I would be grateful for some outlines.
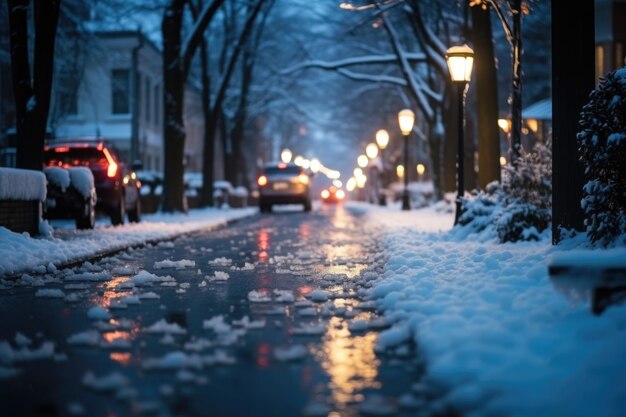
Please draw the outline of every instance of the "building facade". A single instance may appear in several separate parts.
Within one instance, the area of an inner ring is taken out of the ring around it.
[[[595,0],[595,31],[596,81],[602,76],[625,65],[626,49],[626,0]]]

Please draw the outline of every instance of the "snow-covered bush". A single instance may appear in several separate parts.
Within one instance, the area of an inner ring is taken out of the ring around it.
[[[550,227],[551,219],[551,162],[552,158],[549,141],[547,144],[537,143],[532,152],[522,154],[515,165],[504,167],[502,183],[493,182],[487,186],[485,191],[473,192],[471,196],[463,200],[464,211],[459,219],[459,226],[467,228],[474,233],[480,233],[492,227],[501,242],[513,242],[523,240],[539,240],[543,232]]]
[[[580,128],[578,135],[580,158],[585,168],[586,182],[583,191],[582,207],[584,211],[587,234],[591,242],[604,246],[615,244],[626,244],[626,67],[606,75],[590,96],[590,100],[581,113]]]

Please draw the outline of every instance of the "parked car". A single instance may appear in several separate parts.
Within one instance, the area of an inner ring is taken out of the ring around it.
[[[43,214],[45,219],[63,218],[75,219],[77,229],[93,229],[95,225],[95,210],[97,199],[93,175],[90,169],[83,167],[70,167],[66,169],[58,166],[50,166],[43,169],[47,182],[47,191]]]
[[[306,212],[310,211],[312,207],[311,200],[310,177],[303,168],[294,164],[281,163],[265,165],[257,181],[259,188],[259,206],[261,212],[270,212],[273,205],[280,204],[302,204]]]
[[[134,170],[141,168],[141,164],[137,163],[132,168],[127,166],[120,158],[118,152],[110,145],[103,141],[81,140],[73,140],[48,144],[45,148],[44,161],[44,166],[56,166],[66,168],[78,166],[88,167],[93,174],[97,197],[96,209],[103,211],[109,215],[113,225],[123,224],[127,213],[129,222],[139,222],[141,218],[141,203],[139,191],[141,185]]]
[[[324,203],[339,203],[345,199],[345,193],[342,189],[338,189],[336,186],[332,186],[323,190],[321,193],[321,198]]]

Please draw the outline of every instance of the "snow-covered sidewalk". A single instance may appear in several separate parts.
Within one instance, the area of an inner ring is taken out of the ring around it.
[[[395,323],[390,329],[382,333],[378,342],[378,349],[393,349],[414,342],[426,365],[426,383],[444,388],[447,393],[438,407],[451,407],[468,416],[502,415],[513,416],[623,416],[626,402],[626,354],[626,311],[623,305],[609,308],[600,316],[591,315],[588,299],[578,293],[568,295],[558,290],[548,274],[548,265],[555,259],[562,259],[570,253],[585,253],[585,258],[626,259],[626,248],[597,251],[573,251],[577,242],[553,247],[548,240],[530,243],[500,244],[480,236],[466,236],[451,228],[454,214],[437,212],[429,208],[404,212],[391,208],[349,204],[350,210],[364,213],[368,221],[384,225],[383,241],[388,258],[384,276],[375,283],[370,294],[388,319]]]
[[[115,227],[109,226],[98,226],[93,230],[62,231],[63,238],[54,237],[55,231],[49,238],[32,238],[27,234],[14,233],[0,226],[0,276],[32,271],[43,273],[58,266],[133,246],[155,241],[170,239],[182,234],[205,229],[223,226],[232,221],[253,215],[258,212],[257,208],[231,209],[225,210],[208,208],[192,210],[187,214],[162,214],[144,215],[141,223]]]

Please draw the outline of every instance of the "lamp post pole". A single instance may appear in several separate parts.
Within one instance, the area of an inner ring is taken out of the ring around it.
[[[380,151],[381,166],[380,179],[380,184],[379,205],[383,206],[387,206],[386,197],[386,172],[385,157],[384,152],[389,142],[389,135],[387,131],[383,129],[381,129],[376,132],[376,142]]]
[[[405,169],[404,172],[404,184],[402,198],[402,210],[410,210],[410,204],[408,188],[408,169],[407,171],[408,163],[408,155],[409,149],[408,144],[409,138],[409,134],[404,134],[403,131],[404,141],[404,165]]]
[[[462,202],[465,188],[464,183],[464,139],[465,117],[465,113],[464,115],[466,95],[468,87],[468,83],[464,83],[458,82],[456,86],[457,90],[458,118],[458,141],[457,164],[457,187],[456,208],[454,224],[457,224],[463,209]]]

